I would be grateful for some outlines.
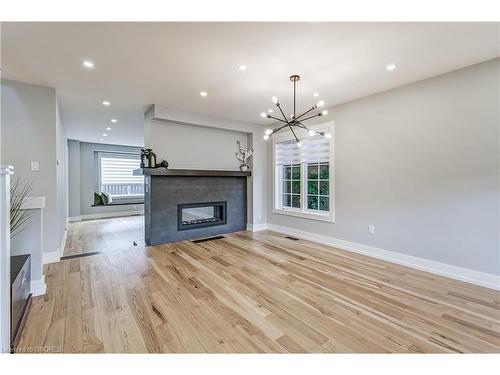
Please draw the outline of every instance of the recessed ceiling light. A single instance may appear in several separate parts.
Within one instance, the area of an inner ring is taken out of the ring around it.
[[[116,123],[118,120],[114,118],[113,117],[110,121],[113,123]]]
[[[104,142],[104,138],[103,140],[101,137],[100,142]]]
[[[108,127],[106,127],[107,132],[108,131],[112,130],[112,128]]]
[[[316,93],[313,93],[313,97],[319,97],[319,93],[318,92],[314,92]]]
[[[268,113],[273,113],[273,109],[268,109]]]
[[[200,96],[205,97],[209,94],[205,91],[201,91],[200,94]]]
[[[94,68],[94,63],[92,61],[86,60],[81,64],[85,67],[85,68],[90,69]]]
[[[390,64],[386,66],[386,70],[388,71],[392,71],[396,69],[396,65],[394,64]]]
[[[102,136],[105,137],[107,136],[107,133],[103,133]]]
[[[243,65],[238,65],[238,69],[242,71],[245,71],[247,68],[247,66],[242,64]]]
[[[112,104],[108,101],[104,101],[103,100],[102,105],[106,106],[110,106]]]

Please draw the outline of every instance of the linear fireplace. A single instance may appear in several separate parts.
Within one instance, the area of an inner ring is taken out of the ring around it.
[[[172,242],[205,238],[243,230],[247,229],[247,188],[251,172],[215,170],[188,170],[157,168],[146,168],[134,171],[134,175],[145,175],[145,243],[149,246]]]
[[[223,225],[227,223],[227,217],[226,213],[227,209],[227,201],[220,201],[218,202],[207,202],[183,204],[177,204],[177,222],[179,231],[219,225]]]

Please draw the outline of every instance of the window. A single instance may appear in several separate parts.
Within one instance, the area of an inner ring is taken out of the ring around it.
[[[283,206],[300,208],[301,200],[300,201],[301,187],[301,177],[300,164],[291,164],[289,165],[284,165],[282,169],[283,175],[283,196],[282,198]]]
[[[298,147],[292,135],[286,132],[273,136],[274,170],[274,212],[276,213],[334,222],[333,188],[333,164],[332,139],[316,135],[310,136],[305,132],[298,132],[297,136],[301,139],[302,147]],[[327,132],[333,135],[333,125],[324,124],[312,127],[314,130]]]
[[[110,194],[113,199],[122,199],[137,198],[142,201],[144,194],[144,176],[133,176],[133,170],[140,168],[140,159],[139,155],[128,153],[112,153],[98,152],[98,188],[100,192],[106,192]]]
[[[307,163],[307,209],[323,211],[329,211],[329,168],[330,170],[329,163]]]

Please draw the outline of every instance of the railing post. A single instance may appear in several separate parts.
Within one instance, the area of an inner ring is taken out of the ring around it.
[[[0,166],[0,289],[0,347],[1,353],[9,353],[11,340],[10,335],[10,177],[13,173],[13,166]]]

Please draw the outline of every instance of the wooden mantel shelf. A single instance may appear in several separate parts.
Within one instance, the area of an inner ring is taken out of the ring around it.
[[[252,175],[250,171],[241,172],[243,171],[215,170],[206,170],[184,169],[176,169],[154,168],[145,168],[141,169],[137,169],[133,171],[134,175],[164,176],[178,176],[199,177],[203,176],[210,177],[247,177]]]

